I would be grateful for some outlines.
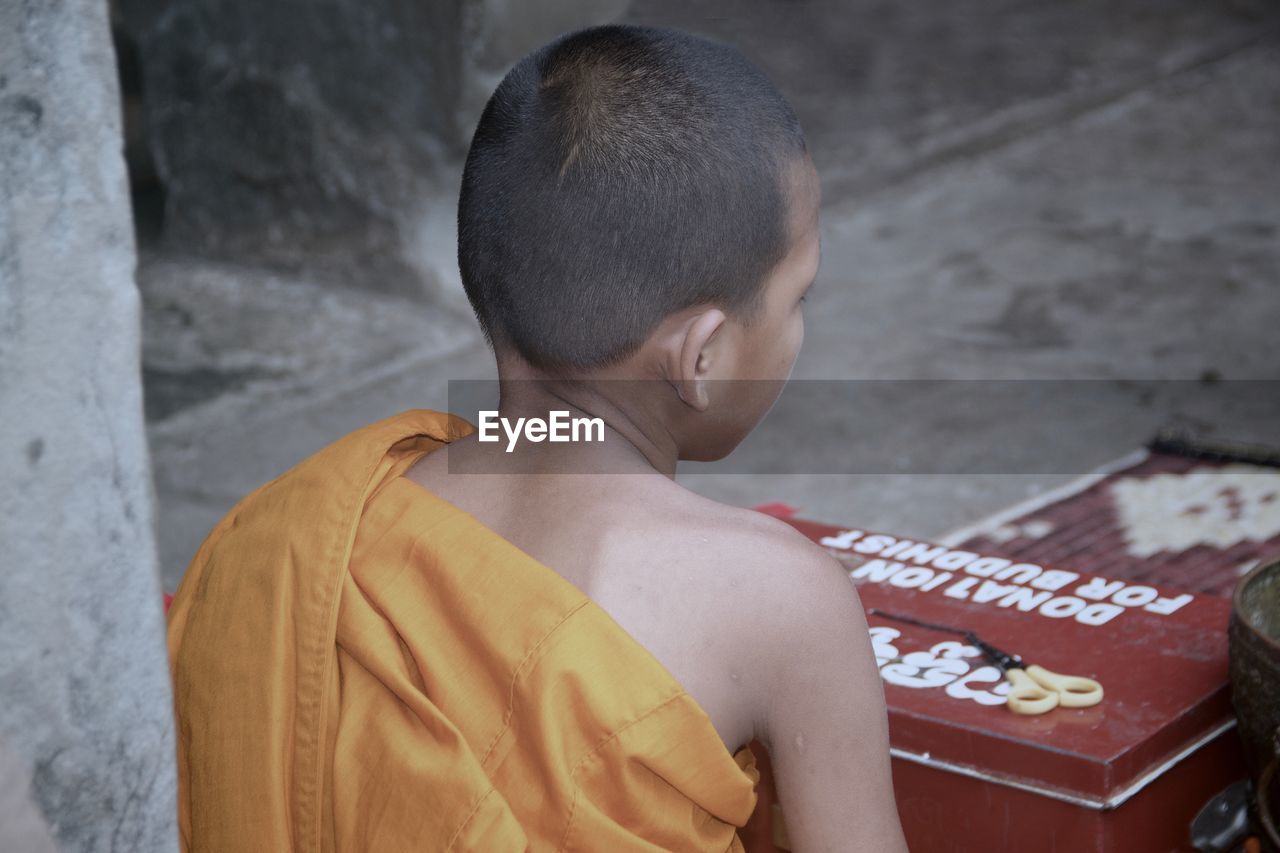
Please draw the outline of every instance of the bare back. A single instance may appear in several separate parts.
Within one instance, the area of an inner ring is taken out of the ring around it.
[[[439,497],[470,513],[491,530],[577,586],[662,663],[707,713],[728,749],[735,751],[756,735],[747,691],[750,676],[736,656],[735,634],[743,628],[733,620],[732,598],[741,581],[722,570],[725,553],[733,547],[733,516],[746,513],[705,500],[659,475],[558,475],[448,474],[446,447],[425,457],[405,475]]]
[[[657,472],[622,475],[449,474],[448,457],[485,452],[467,437],[422,458],[405,476],[464,511],[581,589],[663,664],[708,715],[730,752],[756,737],[768,747],[794,850],[905,850],[891,784],[883,693],[858,596],[841,565],[784,523],[749,510],[723,506],[692,493]]]

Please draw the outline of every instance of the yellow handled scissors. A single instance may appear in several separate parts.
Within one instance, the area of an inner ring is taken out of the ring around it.
[[[922,621],[872,608],[870,612],[893,620],[963,636],[968,644],[980,650],[984,656],[1000,669],[1011,686],[1005,703],[1012,712],[1023,715],[1037,715],[1046,713],[1056,707],[1077,708],[1092,707],[1103,699],[1103,689],[1100,683],[1090,678],[1056,673],[1034,664],[1028,665],[1019,657],[1005,652],[981,640],[974,632]]]

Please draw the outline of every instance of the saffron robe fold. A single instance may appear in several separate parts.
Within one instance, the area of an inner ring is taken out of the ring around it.
[[[216,526],[194,557],[169,610],[168,639],[178,733],[180,831],[184,850],[238,851],[565,850],[742,850],[736,831],[752,815],[759,772],[748,747],[731,756],[705,713],[661,664],[579,589],[463,511],[400,475],[424,454],[474,429],[452,415],[416,409],[349,434],[245,498]]]

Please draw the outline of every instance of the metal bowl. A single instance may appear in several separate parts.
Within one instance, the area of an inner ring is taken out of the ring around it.
[[[1258,822],[1272,849],[1280,852],[1280,832],[1277,828],[1277,817],[1280,813],[1280,782],[1276,778],[1280,768],[1280,556],[1262,563],[1241,580],[1235,590],[1229,628],[1230,668],[1233,700],[1254,789],[1254,801]]]

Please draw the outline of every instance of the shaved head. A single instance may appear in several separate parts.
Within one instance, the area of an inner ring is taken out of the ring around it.
[[[567,34],[522,59],[505,77],[484,109],[468,154],[459,204],[459,262],[466,293],[494,349],[507,346],[533,365],[544,369],[579,370],[603,367],[629,356],[665,317],[694,305],[713,304],[743,316],[753,311],[770,270],[787,254],[791,238],[788,179],[795,161],[807,155],[803,133],[790,106],[764,74],[737,51],[720,43],[671,30],[613,24]]]

